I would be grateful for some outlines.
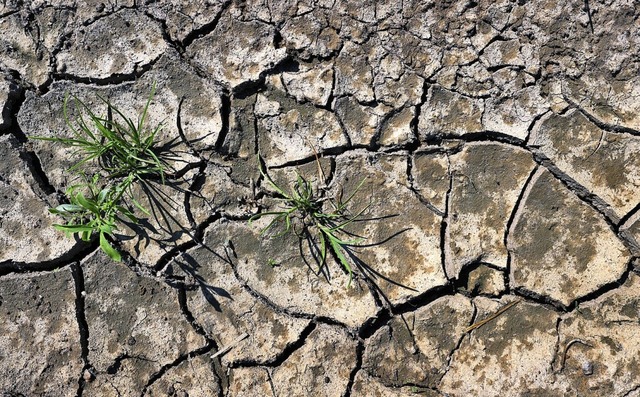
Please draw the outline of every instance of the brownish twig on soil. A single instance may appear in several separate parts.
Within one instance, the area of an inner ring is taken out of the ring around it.
[[[222,348],[217,352],[211,356],[212,359],[227,353],[229,351],[236,345],[249,336],[248,333],[244,333],[241,335],[224,348]]]
[[[467,333],[484,325],[497,317],[521,301],[519,298],[502,307],[498,311],[484,319],[475,323],[470,326],[466,328],[464,332]]]

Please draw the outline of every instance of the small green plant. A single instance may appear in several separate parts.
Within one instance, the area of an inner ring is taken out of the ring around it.
[[[125,115],[105,98],[98,96],[107,106],[107,113],[113,112],[122,122],[118,122],[111,117],[99,117],[83,102],[75,96],[71,97],[78,113],[73,119],[69,118],[68,108],[70,95],[66,94],[63,106],[63,111],[65,122],[73,134],[73,138],[49,137],[32,137],[40,140],[57,142],[69,147],[77,148],[72,154],[80,156],[80,160],[70,167],[68,171],[77,171],[83,166],[95,159],[109,179],[125,178],[131,176],[138,180],[145,178],[156,176],[164,181],[164,172],[165,166],[158,156],[156,137],[162,127],[162,123],[152,130],[147,130],[144,126],[149,106],[155,93],[155,83],[141,115],[137,122]],[[85,113],[89,120],[85,120]]]
[[[133,211],[124,205],[125,201],[132,203],[145,214],[150,214],[135,197],[132,188],[135,183],[145,183],[145,179],[159,179],[164,185],[165,179],[165,162],[160,158],[156,140],[161,124],[150,130],[144,128],[149,106],[155,93],[155,83],[141,115],[136,122],[125,115],[107,100],[99,96],[100,100],[107,105],[107,117],[98,117],[90,107],[76,97],[72,96],[77,115],[70,119],[68,110],[70,95],[66,94],[63,106],[63,114],[66,123],[73,135],[72,138],[36,136],[32,139],[55,142],[74,148],[73,155],[81,158],[71,166],[68,171],[83,179],[83,183],[74,184],[65,190],[69,204],[63,204],[48,211],[64,218],[67,222],[63,224],[55,224],[54,227],[69,234],[77,234],[84,241],[90,241],[94,233],[99,235],[100,247],[112,260],[121,261],[121,256],[109,242],[106,236],[112,236],[117,227],[117,222],[126,218],[134,224],[140,223]],[[86,177],[87,172],[93,177]]]
[[[355,189],[345,200],[335,199],[326,195],[326,191],[322,189],[314,189],[311,182],[296,172],[296,180],[291,190],[287,191],[278,185],[266,172],[260,164],[260,172],[262,176],[276,192],[277,197],[283,208],[272,211],[259,213],[250,218],[250,223],[259,218],[266,216],[273,216],[271,221],[261,232],[262,236],[274,227],[280,227],[280,231],[272,237],[277,237],[292,232],[299,238],[308,241],[318,251],[318,273],[326,266],[328,254],[333,255],[349,276],[349,286],[353,278],[353,268],[348,258],[348,247],[358,244],[364,239],[348,232],[345,228],[350,224],[359,220],[361,216],[370,206],[367,206],[353,215],[349,215],[346,207],[364,184],[365,178],[360,182]],[[320,178],[322,174],[319,160],[316,156]],[[270,260],[270,265],[275,262]]]
[[[274,267],[279,266],[279,264],[275,259],[271,258],[267,261],[268,266]]]
[[[65,192],[70,202],[48,210],[52,213],[61,216],[68,221],[64,224],[53,224],[55,228],[68,234],[78,234],[83,241],[89,241],[94,233],[99,233],[100,248],[111,258],[116,261],[121,261],[121,255],[107,240],[106,235],[111,236],[116,229],[116,223],[123,216],[127,218],[132,222],[137,224],[138,220],[131,210],[119,204],[123,191],[120,185],[113,188],[106,187],[98,190],[98,181],[99,175],[95,174],[92,179],[84,184],[71,185]]]
[[[415,386],[411,386],[410,391],[412,393],[417,394],[421,394],[429,392],[431,389],[424,387]]]

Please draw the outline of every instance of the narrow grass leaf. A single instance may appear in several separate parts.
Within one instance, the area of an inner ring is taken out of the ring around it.
[[[156,91],[156,83],[154,82],[152,86],[151,92],[142,113],[141,117],[139,118],[138,125],[138,130],[141,130],[144,124],[147,114],[148,109]]]
[[[53,227],[58,230],[68,232],[74,233],[87,232],[91,232],[95,231],[95,228],[90,226],[84,225],[78,225],[70,224],[68,225],[54,224]]]
[[[49,210],[50,213],[57,214],[81,212],[85,210],[82,206],[73,204],[63,204]]]
[[[100,233],[100,248],[113,260],[117,262],[121,262],[121,254],[111,246],[111,245],[107,240],[104,233]]]
[[[319,274],[322,268],[326,263],[326,256],[327,252],[326,239],[323,232],[319,234],[320,243],[321,247],[320,248],[321,261],[320,261],[318,269]]]
[[[333,252],[335,253],[339,261],[348,273],[349,277],[349,281],[347,285],[347,289],[350,285],[353,277],[352,270],[351,266],[346,258],[343,253],[343,247],[340,243],[340,240],[336,239],[332,234],[325,235],[328,239]]]
[[[130,211],[127,209],[123,207],[118,205],[116,207],[120,213],[132,222],[132,223],[137,224],[139,223],[139,219]]]
[[[95,214],[99,214],[101,212],[98,208],[94,203],[89,200],[85,198],[82,192],[78,192],[75,197],[75,201],[76,201],[83,207],[87,209]]]

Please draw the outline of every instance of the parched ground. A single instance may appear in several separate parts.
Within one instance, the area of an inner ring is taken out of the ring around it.
[[[0,8],[0,396],[564,396],[640,396],[640,7],[634,1],[446,1],[98,0],[4,0]],[[50,227],[62,220],[47,210],[66,201],[64,190],[75,181],[66,169],[75,162],[71,150],[30,136],[70,136],[62,111],[65,93],[74,94],[102,115],[107,111],[100,94],[132,118],[141,112],[154,82],[158,90],[149,110],[149,125],[164,124],[159,141],[165,143],[172,171],[166,184],[155,183],[137,198],[152,211],[140,227],[122,225],[116,237],[124,262],[113,262],[93,243],[77,241]],[[258,153],[275,182],[290,186],[297,170],[331,198],[352,192],[364,177],[364,185],[350,203],[350,211],[367,208],[362,221],[348,226],[365,239],[348,254],[356,273],[353,283],[332,256],[319,277],[307,246],[293,235],[271,238],[259,235],[269,217],[248,224],[250,216],[278,208],[271,187],[259,173]]]

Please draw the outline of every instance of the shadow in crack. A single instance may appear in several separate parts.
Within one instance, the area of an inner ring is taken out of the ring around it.
[[[208,283],[206,279],[200,274],[201,265],[196,258],[187,253],[182,253],[179,258],[174,259],[174,264],[191,279],[193,280],[195,287],[200,289],[207,302],[218,312],[222,312],[222,307],[219,298],[224,298],[229,300],[233,300],[233,298],[229,292],[223,288],[214,286]],[[229,262],[230,258],[225,258],[212,250],[208,248],[205,248],[208,252],[216,256],[221,260],[225,262]]]
[[[377,280],[383,280],[390,284],[416,292],[417,290],[392,279],[373,268],[369,263],[362,259],[361,250],[365,248],[369,248],[383,245],[410,230],[410,228],[406,228],[393,233],[382,240],[367,244],[348,244],[343,240],[344,244],[338,244],[330,248],[328,252],[336,263],[341,264],[341,270],[354,278],[361,278],[376,291],[390,304]],[[306,229],[301,233],[297,235],[299,239],[299,252],[305,264],[312,272],[330,282],[332,278],[331,269],[327,262],[326,249],[310,231]],[[399,215],[387,215],[373,218],[359,219],[358,222],[382,221],[382,220],[396,217]],[[344,234],[354,241],[362,241],[366,238],[356,233],[344,230]]]
[[[196,235],[192,232],[185,206],[185,196],[188,190],[186,181],[175,180],[168,177],[163,183],[158,180],[142,180],[133,188],[135,196],[140,205],[129,204],[131,210],[137,209],[136,214],[137,219],[135,223],[128,219],[121,217],[120,221],[128,228],[124,232],[115,234],[116,239],[129,246],[130,253],[137,257],[152,244],[156,244],[166,247],[176,247],[187,237],[194,239]]]

